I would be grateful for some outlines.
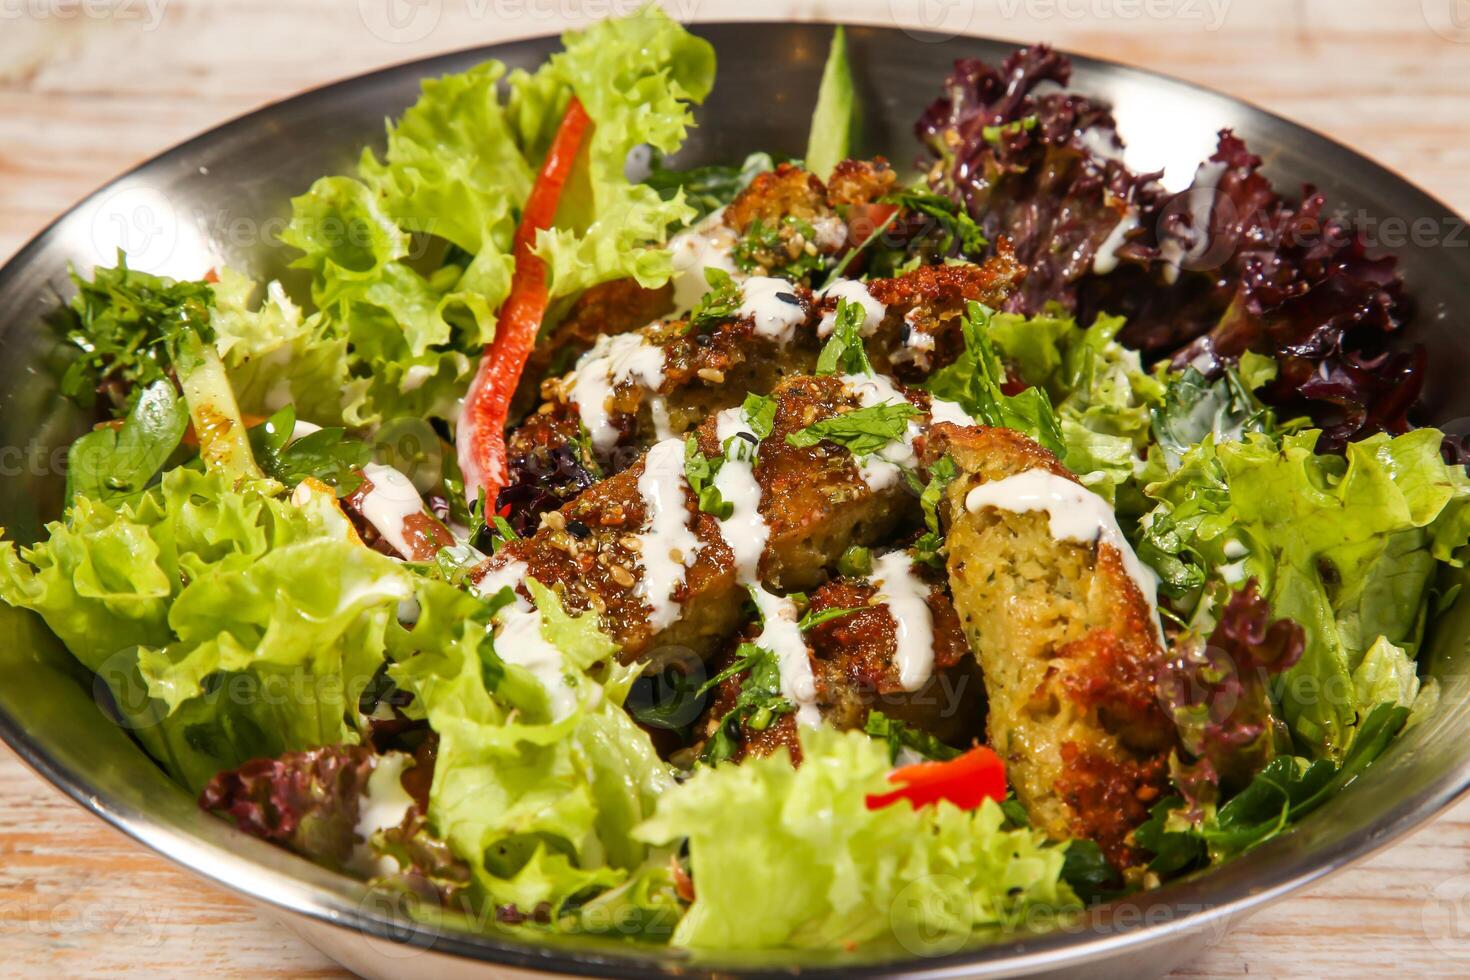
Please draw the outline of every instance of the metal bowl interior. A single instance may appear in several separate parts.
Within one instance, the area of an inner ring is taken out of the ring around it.
[[[353,966],[368,973],[424,965],[400,956],[416,949],[454,957],[455,975],[477,965],[616,975],[803,972],[987,975],[1161,972],[1249,911],[1356,860],[1431,818],[1470,785],[1470,710],[1463,648],[1470,633],[1469,596],[1438,621],[1425,659],[1444,690],[1437,709],[1340,797],[1276,840],[1213,872],[1182,880],[1097,914],[1082,926],[990,943],[912,945],[900,960],[839,952],[689,957],[590,938],[548,939],[543,945],[447,923],[419,927],[360,886],[252,838],[201,812],[99,708],[91,680],[35,617],[0,606],[0,734],[29,764],[81,804],[141,842],[218,883],[353,940]],[[70,294],[66,267],[110,263],[121,244],[137,268],[188,278],[223,263],[262,277],[286,275],[290,254],[273,240],[288,213],[288,200],[319,176],[345,170],[362,146],[382,146],[382,120],[410,104],[423,77],[461,70],[488,57],[531,68],[557,46],[552,38],[445,55],[332,85],[263,109],[172,149],[91,195],[26,246],[0,273],[0,522],[12,540],[32,541],[58,512],[64,484],[64,446],[84,430],[84,417],[58,397],[50,362],[55,340],[45,315]],[[1459,330],[1454,312],[1470,309],[1470,260],[1463,221],[1406,181],[1334,142],[1239,101],[1136,69],[1077,57],[1074,86],[1113,102],[1133,167],[1166,170],[1166,183],[1183,187],[1222,127],[1243,134],[1280,187],[1314,183],[1333,202],[1374,219],[1432,220],[1443,234],[1397,248],[1419,311],[1414,331],[1434,351],[1425,401],[1431,420],[1470,416],[1470,386],[1452,383],[1470,371],[1470,332]],[[817,24],[701,25],[721,56],[719,83],[679,161],[691,164],[738,159],[753,148],[800,154],[831,28]],[[849,35],[869,122],[865,149],[907,164],[917,153],[909,128],[955,57],[1001,58],[1012,45],[970,37],[941,40],[899,30],[858,28]]]

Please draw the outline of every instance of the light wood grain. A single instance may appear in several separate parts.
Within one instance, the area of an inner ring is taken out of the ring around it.
[[[384,0],[150,0],[110,0],[109,16],[55,15],[77,5],[51,4],[52,16],[34,16],[44,0],[0,0],[0,258],[11,254],[58,213],[109,177],[182,139],[270,101],[335,79],[444,50],[547,33],[632,4],[627,0],[421,0],[437,17],[421,37],[385,41]],[[922,1],[929,23],[1023,41],[1044,40],[1081,52],[1143,65],[1243,97],[1346,142],[1406,175],[1462,213],[1470,213],[1470,32],[1448,30],[1454,0],[1159,0],[666,0],[668,9],[700,20],[792,19],[911,25]],[[0,752],[0,975],[111,976],[127,972],[173,975],[338,976],[340,971],[264,914],[135,845],[62,798],[6,752]],[[1242,924],[1177,975],[1199,977],[1272,976],[1289,977],[1470,976],[1470,800],[1390,850]]]

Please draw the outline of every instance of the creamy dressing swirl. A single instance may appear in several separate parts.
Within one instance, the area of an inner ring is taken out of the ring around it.
[[[874,559],[871,580],[876,589],[875,598],[886,606],[895,624],[895,662],[902,688],[907,691],[916,691],[927,682],[932,674],[934,661],[934,637],[932,613],[927,601],[930,591],[928,585],[915,574],[912,558],[905,551],[893,551]]]
[[[760,509],[762,490],[753,470],[759,443],[741,408],[724,410],[716,416],[716,433],[726,457],[714,479],[722,497],[732,508],[730,515],[719,523],[721,534],[733,553],[738,581],[750,589],[764,622],[759,642],[776,656],[782,694],[796,706],[796,722],[807,727],[821,724],[816,701],[816,687],[807,645],[798,624],[799,614],[794,603],[765,589],[759,577],[759,563],[771,531]]]
[[[1054,539],[1085,544],[1106,543],[1119,553],[1126,573],[1134,583],[1148,605],[1150,618],[1160,646],[1165,644],[1156,605],[1157,581],[1152,571],[1142,564],[1119,528],[1113,509],[1104,499],[1079,484],[1043,469],[1032,469],[1003,479],[979,485],[969,491],[965,499],[966,509],[972,513],[987,507],[1018,513],[1042,511],[1048,514],[1050,533]]]
[[[593,447],[600,452],[609,452],[616,444],[621,433],[612,422],[607,403],[616,385],[632,381],[651,391],[662,385],[664,377],[665,353],[662,348],[647,344],[639,331],[625,334],[599,336],[595,345],[580,358],[572,374],[570,398],[576,404],[579,416],[590,437]]]
[[[638,533],[639,555],[644,571],[638,582],[637,592],[650,608],[649,625],[656,631],[673,624],[681,606],[671,595],[683,581],[685,568],[695,560],[703,545],[690,528],[686,500],[688,486],[684,471],[685,440],[674,438],[657,443],[647,452],[638,482],[646,513],[644,530]]]
[[[874,333],[881,324],[888,308],[872,296],[865,284],[859,281],[847,279],[839,279],[821,291],[820,297],[833,297],[858,304],[864,310],[864,320],[859,331],[862,336],[867,337]],[[835,327],[835,310],[823,315],[818,327],[818,337],[827,338]]]

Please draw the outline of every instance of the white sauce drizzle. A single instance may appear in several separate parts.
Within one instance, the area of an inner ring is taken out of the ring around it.
[[[886,306],[873,297],[864,283],[856,280],[839,279],[818,294],[822,297],[835,297],[859,304],[864,310],[864,319],[859,332],[864,337],[870,336],[881,324],[886,313]],[[828,337],[835,327],[835,308],[834,311],[824,314],[818,326],[818,335],[822,338]]]
[[[760,638],[761,645],[772,651],[777,658],[782,694],[796,706],[796,719],[799,724],[811,727],[820,726],[821,718],[816,703],[816,688],[807,645],[798,625],[798,610],[790,599],[770,593],[756,584],[751,591],[764,623]]]
[[[513,560],[486,573],[473,587],[475,592],[485,598],[491,598],[505,588],[512,589],[515,601],[496,612],[495,650],[505,662],[520,666],[537,678],[546,690],[554,721],[564,718],[577,706],[576,692],[568,682],[562,654],[555,646],[544,639],[540,614],[517,588],[530,577],[530,569],[523,561]]]
[[[502,608],[496,615],[495,650],[503,661],[525,668],[541,683],[547,694],[553,722],[568,716],[577,706],[576,692],[567,681],[565,664],[560,650],[545,639],[542,633],[542,618],[538,611],[520,608],[520,602]]]
[[[720,268],[738,282],[745,276],[735,265],[731,256],[738,239],[737,233],[723,222],[723,207],[693,226],[673,236],[668,245],[672,257],[675,312],[682,313],[692,309],[709,289],[704,273],[705,268]]]
[[[1100,245],[1093,263],[1093,272],[1098,275],[1106,275],[1114,271],[1119,264],[1118,249],[1124,245],[1127,234],[1139,226],[1139,217],[1137,209],[1130,204],[1123,216]]]
[[[637,593],[652,609],[648,624],[656,631],[671,625],[677,617],[680,604],[672,599],[672,593],[682,581],[685,568],[695,560],[702,544],[689,527],[689,516],[685,503],[688,487],[684,472],[685,440],[677,438],[658,442],[647,452],[638,485],[645,507],[645,529],[637,535],[644,572],[637,585]]]
[[[474,591],[483,598],[491,598],[505,588],[510,588],[515,596],[515,606],[523,610],[532,609],[530,602],[516,588],[530,577],[529,567],[523,561],[513,560],[486,573],[473,587]]]
[[[363,495],[361,502],[361,514],[403,558],[410,558],[413,552],[404,533],[406,518],[426,511],[424,502],[408,477],[394,468],[375,463],[367,463],[362,472],[373,488]]]
[[[1190,222],[1190,243],[1186,250],[1175,237],[1164,241],[1159,250],[1160,257],[1166,263],[1163,271],[1166,282],[1172,284],[1176,281],[1184,261],[1192,262],[1200,258],[1208,246],[1210,232],[1209,225],[1215,198],[1214,191],[1220,179],[1229,170],[1226,162],[1205,162],[1198,168],[1193,186],[1185,192]]]
[[[1153,572],[1141,563],[1119,528],[1114,512],[1104,499],[1082,486],[1043,469],[1031,469],[1016,475],[975,487],[965,496],[966,509],[973,513],[987,506],[1016,513],[1043,511],[1048,514],[1051,535],[1056,539],[1086,544],[1096,542],[1109,544],[1120,554],[1124,568],[1146,601],[1159,644],[1165,645],[1156,605],[1157,582]]]
[[[731,515],[720,523],[721,534],[733,553],[738,580],[751,590],[765,623],[759,642],[776,655],[782,694],[795,704],[797,723],[808,726],[820,725],[820,713],[816,705],[816,688],[806,643],[797,624],[799,615],[793,602],[767,591],[759,579],[759,562],[770,534],[769,527],[760,511],[761,488],[753,472],[758,445],[740,407],[724,410],[716,416],[717,438],[728,451],[714,482],[724,500],[732,505]]]
[[[937,398],[931,398],[931,422],[936,423],[947,422],[962,426],[976,426],[980,423],[967,413],[961,406],[954,402]]]
[[[796,327],[806,320],[806,312],[799,302],[793,302],[783,297],[795,297],[795,285],[788,280],[771,277],[756,276],[746,280],[742,288],[743,301],[737,316],[752,319],[755,333],[784,345],[791,341]]]
[[[666,398],[656,395],[649,401],[650,414],[654,429],[656,440],[661,441],[674,437]]]
[[[905,551],[893,551],[874,559],[871,579],[876,589],[876,599],[886,605],[896,627],[895,659],[901,687],[907,691],[915,691],[924,685],[932,674],[934,658],[933,617],[927,601],[930,591],[928,585],[915,575],[911,557]]]
[[[576,403],[579,415],[590,436],[594,449],[605,453],[615,447],[620,431],[611,422],[607,404],[615,385],[633,381],[650,390],[657,389],[663,382],[665,354],[662,348],[646,344],[640,332],[601,336],[593,347],[580,358],[573,372],[570,397]]]
[[[895,486],[901,478],[903,468],[914,469],[917,465],[917,456],[913,448],[913,441],[923,432],[918,422],[912,417],[906,425],[903,437],[890,443],[875,454],[856,460],[861,477],[872,490],[880,492]],[[878,375],[844,375],[841,379],[863,408],[899,403],[910,404],[885,376]]]
[[[724,500],[732,505],[732,513],[720,525],[722,535],[733,553],[738,577],[742,583],[758,583],[758,565],[769,536],[769,528],[760,510],[761,488],[753,473],[753,466],[757,445],[745,438],[754,439],[754,434],[746,423],[742,407],[737,407],[720,412],[716,417],[716,432],[722,448],[728,446],[725,459],[713,482]]]
[[[412,758],[403,752],[389,752],[380,756],[367,780],[362,797],[358,801],[359,813],[353,832],[360,841],[354,845],[351,861],[353,868],[364,874],[391,874],[399,869],[397,860],[389,855],[375,856],[370,846],[371,839],[375,833],[392,829],[401,825],[415,801],[402,785],[401,778]]]

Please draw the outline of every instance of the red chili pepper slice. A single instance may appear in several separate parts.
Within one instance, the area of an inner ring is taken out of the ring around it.
[[[468,498],[473,502],[483,487],[490,507],[508,478],[504,433],[509,407],[528,358],[533,349],[548,303],[545,263],[532,253],[537,231],[551,227],[563,190],[591,119],[575,95],[570,100],[559,127],[529,195],[514,240],[515,266],[510,293],[500,310],[495,337],[485,349],[475,377],[465,397],[457,440],[457,452]]]
[[[986,799],[1003,800],[1006,794],[1005,763],[988,747],[978,746],[954,759],[943,762],[923,762],[899,768],[889,774],[889,781],[903,787],[888,793],[868,795],[865,803],[870,811],[891,805],[901,799],[907,800],[916,808],[945,799],[964,810],[974,810]]]

